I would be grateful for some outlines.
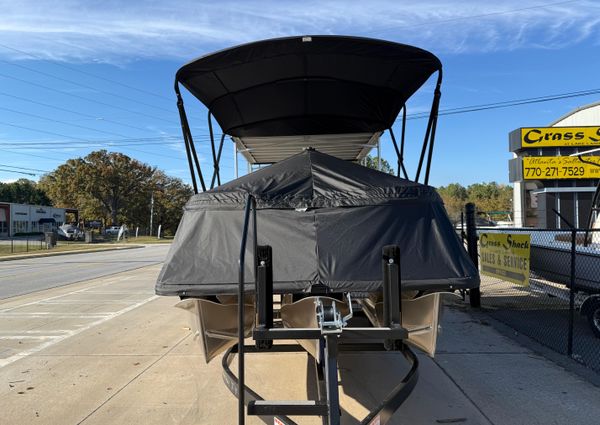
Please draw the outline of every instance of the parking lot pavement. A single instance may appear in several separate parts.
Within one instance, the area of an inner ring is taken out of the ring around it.
[[[0,424],[236,424],[237,402],[222,382],[220,358],[206,365],[189,330],[185,312],[171,307],[177,299],[153,296],[153,284],[160,266],[154,266],[0,301]],[[414,392],[394,417],[393,424],[430,424],[449,423],[472,424],[595,424],[600,416],[600,390],[499,334],[467,313],[451,309],[444,318],[445,330],[440,339],[440,352],[434,361],[421,355],[420,379]],[[405,373],[407,365],[396,352],[365,356],[350,353],[340,358],[341,395],[343,424],[356,424]],[[307,396],[307,354],[261,354],[247,357],[247,383],[267,399],[301,399]],[[304,418],[298,423],[311,424],[321,422]],[[248,424],[263,423],[251,417]]]

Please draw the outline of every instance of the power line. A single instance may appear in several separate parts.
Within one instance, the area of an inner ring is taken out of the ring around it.
[[[111,79],[92,73],[75,68],[67,65],[60,62],[51,60],[16,48],[5,45],[0,43],[0,46],[6,49],[21,53],[36,59],[44,61],[49,62],[57,66],[85,75],[105,81],[133,90],[153,96],[171,101],[172,99],[165,96],[161,95],[148,91]]]
[[[13,168],[15,169],[22,170],[33,171],[48,172],[47,170],[35,169],[36,168],[21,167],[13,166],[5,164],[0,164],[1,167]]]
[[[580,91],[544,96],[512,100],[485,104],[467,106],[440,110],[438,115],[452,115],[496,109],[504,108],[523,105],[539,103],[570,98],[600,94],[600,89],[592,89],[588,90]],[[422,113],[408,114],[406,119],[420,119],[429,117],[429,113],[425,112]]]
[[[34,177],[38,175],[37,174],[26,172],[11,170],[5,169],[1,169],[0,167],[0,172],[5,172],[21,174],[25,175],[34,176]]]
[[[3,110],[18,114],[32,117],[43,120],[79,128],[83,129],[111,135],[116,135],[116,136],[125,138],[128,137],[119,133],[96,129],[91,127],[76,124],[39,115],[21,111],[15,110],[10,108],[0,107],[0,110]]]
[[[165,136],[134,138],[110,139],[96,139],[88,140],[81,137],[65,136],[64,137],[81,142],[109,144],[111,143],[118,144],[123,142],[154,145],[155,144],[159,145],[164,144],[170,144],[183,140],[178,136]],[[0,141],[0,145],[31,146],[46,146],[50,144],[54,145],[64,143],[68,143],[60,140],[34,140],[30,141],[16,140],[11,140],[9,141]],[[47,131],[35,128],[12,123],[6,123],[0,122],[0,126],[2,124],[22,128],[33,131],[48,133]],[[201,144],[201,148],[209,148],[209,144]],[[60,133],[52,133],[52,134],[62,136]],[[206,142],[209,140],[207,136],[207,140],[197,139]]]
[[[152,139],[149,141],[142,139],[122,139],[90,140],[74,138],[79,143],[84,143],[98,145],[120,144],[124,142],[140,146],[149,145],[171,144],[181,140],[179,139],[164,139],[162,142],[161,139]],[[38,147],[47,147],[50,145],[55,147],[67,144],[71,146],[72,142],[57,140],[51,141],[35,141],[31,142],[15,141],[8,141],[0,142],[0,146],[13,146],[28,149]]]
[[[10,79],[34,86],[39,87],[44,89],[80,99],[106,106],[112,109],[117,109],[138,115],[143,116],[157,120],[168,122],[173,124],[173,121],[169,120],[159,117],[126,108],[112,104],[105,103],[94,99],[83,96],[78,95],[61,90],[49,87],[45,85],[36,83],[12,76],[0,73],[0,76],[6,78]]]
[[[43,106],[49,108],[58,110],[93,119],[96,120],[110,123],[143,131],[154,131],[147,128],[139,127],[106,118],[92,115],[54,105],[49,104],[18,96],[4,92],[0,92],[0,95]]]
[[[55,149],[74,148],[90,148],[99,147],[112,148],[133,146],[137,147],[154,146],[160,146],[169,145],[156,142],[143,144],[137,143],[114,143],[110,142],[106,143],[96,143],[92,142],[88,143],[80,143],[75,142],[71,143],[57,143],[51,145],[51,148]],[[16,144],[4,144],[0,143],[0,146],[4,147],[8,147],[12,149],[27,150],[42,148],[48,148],[48,144],[34,144],[23,146]]]
[[[10,150],[4,149],[0,149],[0,151],[25,156],[35,157],[37,158],[46,159],[44,160],[52,159],[56,161],[64,161],[64,157],[62,158],[55,157],[50,155],[44,155],[44,156],[28,153],[21,152],[17,152]]]
[[[36,129],[29,127],[22,126],[4,122],[0,122],[0,124],[18,128],[54,135],[56,136],[68,138],[73,140],[77,140],[81,141],[81,139],[75,137],[53,132],[48,131],[44,130]],[[176,157],[164,154],[159,154],[151,152],[139,150],[131,148],[128,148],[128,150],[134,151],[147,154],[152,155],[181,160],[181,157]],[[88,141],[86,142],[94,143],[94,141]],[[87,140],[82,140],[85,141]]]
[[[72,81],[65,78],[59,77],[52,74],[41,71],[24,65],[18,64],[3,60],[0,61],[9,65],[17,67],[28,70],[35,73],[42,75],[80,87],[92,90],[96,92],[101,93],[132,102],[143,105],[160,110],[168,112],[173,112],[165,108],[146,103],[126,96],[119,95],[119,94],[103,90],[97,88],[92,86]]]

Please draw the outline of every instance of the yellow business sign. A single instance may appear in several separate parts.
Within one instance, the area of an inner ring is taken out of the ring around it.
[[[523,179],[528,180],[563,179],[591,179],[600,178],[600,156],[582,156],[583,161],[591,162],[599,165],[595,165],[580,161],[577,157],[565,156],[567,157],[523,157]]]
[[[530,235],[517,233],[482,233],[480,236],[480,265],[482,273],[521,285],[525,286],[529,286],[530,256]]]
[[[521,148],[527,148],[550,147],[573,146],[592,146],[596,145],[600,146],[600,127],[596,126],[592,127],[538,127],[520,128]]]

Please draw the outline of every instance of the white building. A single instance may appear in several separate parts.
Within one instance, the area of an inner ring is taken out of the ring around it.
[[[78,222],[78,210],[74,209],[57,208],[48,206],[8,203],[0,202],[0,237],[10,237],[16,234],[38,232],[42,232],[54,230],[58,227],[67,222],[67,214],[73,214],[74,216],[70,221]]]

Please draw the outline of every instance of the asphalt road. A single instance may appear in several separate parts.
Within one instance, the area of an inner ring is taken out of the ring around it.
[[[131,270],[163,262],[166,256],[170,245],[158,244],[135,249],[89,253],[74,254],[17,260],[0,262],[0,300],[16,296],[96,278]]]

